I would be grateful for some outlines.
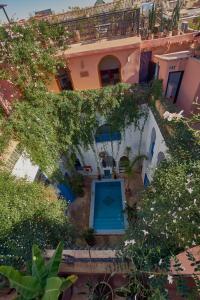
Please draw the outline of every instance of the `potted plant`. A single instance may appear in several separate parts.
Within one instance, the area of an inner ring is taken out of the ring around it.
[[[96,244],[95,235],[95,230],[92,228],[88,228],[88,229],[84,231],[82,235],[88,245],[92,247]]]
[[[79,30],[75,30],[74,33],[74,41],[78,43],[78,41],[79,43],[81,39],[80,35],[80,31]]]
[[[112,172],[113,178],[113,179],[117,179],[117,174],[115,168],[113,168],[113,174]]]
[[[130,180],[134,173],[135,172],[136,166],[138,163],[139,161],[140,163],[142,159],[147,159],[146,155],[140,155],[136,156],[132,161],[127,161],[127,162],[125,166],[125,173],[127,177],[126,191],[129,195],[131,193],[130,184]]]
[[[92,299],[95,300],[114,300],[114,295],[113,290],[111,286],[108,282],[104,281],[100,281],[102,282],[98,282],[94,288],[92,294]]]

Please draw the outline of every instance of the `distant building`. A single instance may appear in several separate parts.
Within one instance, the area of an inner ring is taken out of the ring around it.
[[[35,16],[45,16],[52,15],[52,10],[51,9],[47,9],[45,10],[37,11],[35,12]]]

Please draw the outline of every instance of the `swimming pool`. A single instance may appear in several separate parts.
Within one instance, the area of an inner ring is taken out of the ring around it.
[[[92,186],[91,204],[90,211],[90,227],[95,229],[96,234],[123,234],[125,230],[127,223],[126,216],[124,212],[125,205],[124,182],[123,180],[114,180],[109,179],[105,180],[97,181],[98,180],[93,181]]]

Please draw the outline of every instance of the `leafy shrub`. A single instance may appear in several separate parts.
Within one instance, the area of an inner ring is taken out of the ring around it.
[[[72,242],[74,237],[72,226],[70,225],[66,216],[66,211],[67,209],[66,202],[60,200],[58,201],[56,196],[52,191],[37,183],[29,183],[24,180],[19,180],[6,173],[0,172],[0,208],[1,212],[0,229],[0,262],[5,264],[20,265],[31,258],[31,248],[34,243],[43,249],[44,248],[48,248],[55,247],[60,240],[66,240],[65,244],[69,246]]]
[[[95,232],[93,228],[89,228],[83,232],[83,237],[88,245],[92,247],[93,246],[94,246],[96,242],[95,239]]]

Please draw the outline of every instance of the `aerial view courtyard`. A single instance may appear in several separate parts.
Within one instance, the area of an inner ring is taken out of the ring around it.
[[[69,1],[68,9],[64,0],[59,3],[49,0],[44,3],[9,0],[0,6],[0,217],[0,299],[42,300],[103,300],[138,299],[163,300],[200,299],[200,46],[200,6],[198,1],[134,1],[130,0],[110,1]]]

